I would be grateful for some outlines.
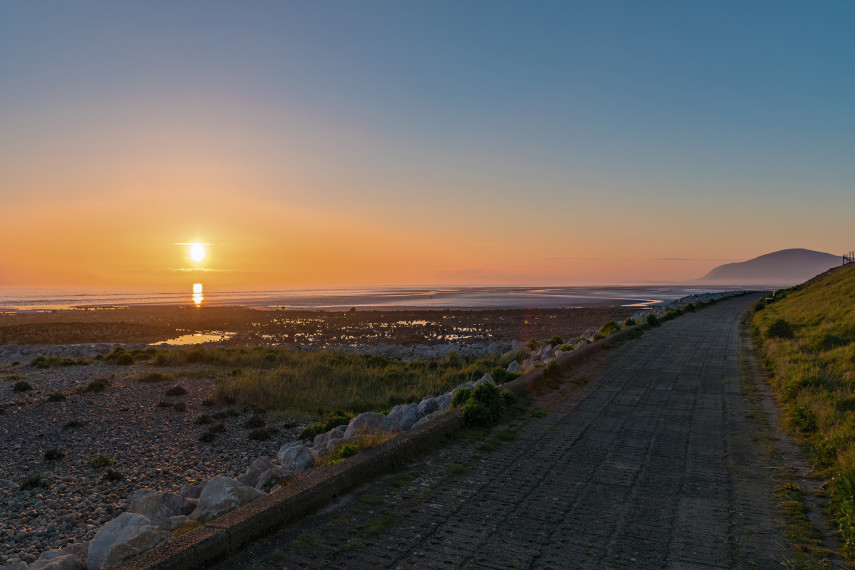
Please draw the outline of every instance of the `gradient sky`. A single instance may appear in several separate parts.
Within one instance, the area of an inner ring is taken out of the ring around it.
[[[340,287],[360,285],[509,284],[551,285],[684,280],[701,276],[715,265],[799,246],[837,254],[855,248],[855,41],[855,2],[841,1],[506,2],[502,1],[122,2],[4,0],[0,13],[0,285],[176,286],[204,280],[206,287]],[[195,267],[181,242],[211,243],[205,263]]]

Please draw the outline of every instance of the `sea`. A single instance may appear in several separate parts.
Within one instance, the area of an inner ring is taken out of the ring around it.
[[[554,287],[385,287],[338,289],[321,289],[207,290],[197,283],[191,290],[86,290],[43,288],[0,287],[0,312],[43,311],[100,308],[115,308],[144,305],[213,306],[242,306],[255,308],[340,311],[352,309],[469,309],[506,308],[565,308],[598,305],[615,305],[648,308],[694,294],[722,291],[727,289],[693,285],[572,286]]]

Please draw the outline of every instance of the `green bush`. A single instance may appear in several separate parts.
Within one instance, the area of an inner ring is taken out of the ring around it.
[[[517,396],[515,393],[508,390],[502,390],[502,396],[504,403],[505,407],[508,408],[514,405],[517,401]]]
[[[493,421],[493,415],[488,407],[483,403],[473,398],[466,402],[462,409],[464,424],[476,427],[488,427],[492,425]]]
[[[179,412],[183,412],[186,411],[187,407],[185,403],[183,402],[178,402],[173,405],[174,409]]]
[[[96,469],[106,467],[113,464],[115,461],[105,454],[101,453],[89,460],[89,466]]]
[[[336,411],[325,417],[320,422],[302,430],[298,437],[302,439],[312,439],[317,435],[328,431],[339,426],[348,424],[353,417],[341,411]]]
[[[651,313],[647,315],[645,319],[645,323],[650,327],[656,327],[660,325],[660,322],[658,318],[654,313]]]
[[[798,404],[794,406],[791,412],[790,421],[795,428],[804,435],[808,435],[817,430],[817,418],[816,413],[805,405]]]
[[[555,347],[565,343],[564,342],[563,339],[559,336],[556,335],[551,338],[548,342],[551,346]]]
[[[457,407],[465,403],[469,400],[472,395],[472,390],[467,387],[463,387],[456,391],[452,399],[452,406]]]
[[[690,302],[684,307],[686,311],[690,312],[694,312],[696,311],[696,307],[694,303]]]
[[[504,411],[504,399],[501,392],[497,386],[488,382],[486,382],[474,388],[472,392],[472,398],[482,403],[487,407],[491,414],[492,422],[498,421]]]
[[[81,365],[86,365],[91,364],[87,361],[82,359],[77,360],[70,358],[51,357],[39,356],[32,361],[30,365],[40,369],[44,369],[54,367],[61,367]]]
[[[599,329],[598,334],[604,337],[608,336],[617,332],[620,330],[620,326],[615,321],[611,320],[607,322]]]
[[[262,427],[251,430],[248,437],[252,440],[262,441],[269,440],[275,432],[271,429]]]
[[[795,335],[792,325],[787,321],[783,319],[778,319],[770,324],[766,334],[767,338],[773,338],[792,339]]]
[[[561,373],[561,369],[559,365],[555,361],[551,361],[545,365],[543,374],[544,378],[553,379],[558,378]]]
[[[637,323],[634,319],[630,317],[631,318],[627,318],[624,323],[624,327],[628,327],[636,325]]]
[[[509,372],[504,368],[497,366],[490,373],[490,375],[494,380],[497,384],[503,384],[515,379],[522,375],[514,372]]]
[[[61,459],[66,455],[55,448],[47,450],[44,454],[44,461],[56,461]]]
[[[24,381],[17,381],[13,386],[13,392],[23,392],[27,391],[32,390],[32,386],[28,382]]]
[[[50,484],[46,480],[42,479],[41,474],[34,474],[28,478],[20,484],[20,490],[26,490],[36,488],[49,488]]]
[[[764,310],[766,307],[766,302],[764,298],[762,298],[757,300],[753,306],[753,310],[754,312],[758,312]]]
[[[102,480],[113,482],[120,481],[124,479],[123,473],[109,469],[105,471],[102,477]]]
[[[187,390],[177,384],[167,390],[166,393],[167,396],[179,396],[187,394]]]
[[[66,397],[63,393],[59,392],[54,392],[49,396],[47,400],[48,402],[52,402],[65,401]]]
[[[83,387],[78,389],[80,392],[89,393],[94,393],[101,392],[105,391],[109,384],[106,379],[97,379],[90,382]]]

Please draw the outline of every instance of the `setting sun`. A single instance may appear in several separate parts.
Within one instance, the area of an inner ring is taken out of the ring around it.
[[[204,260],[206,255],[206,251],[203,245],[198,243],[196,243],[191,245],[189,252],[190,257],[195,263],[199,263]]]

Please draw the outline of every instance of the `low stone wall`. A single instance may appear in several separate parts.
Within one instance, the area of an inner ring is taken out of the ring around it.
[[[206,567],[275,529],[327,505],[361,484],[386,472],[437,445],[444,437],[463,425],[461,409],[450,409],[438,414],[435,418],[376,447],[367,449],[345,461],[321,470],[317,470],[283,488],[243,506],[181,536],[164,542],[122,564],[120,568],[126,570],[189,570]],[[630,327],[606,338],[561,355],[554,361],[563,368],[569,367],[629,338],[636,327]],[[537,368],[500,387],[521,395],[531,392],[543,377],[544,368]]]

